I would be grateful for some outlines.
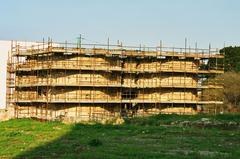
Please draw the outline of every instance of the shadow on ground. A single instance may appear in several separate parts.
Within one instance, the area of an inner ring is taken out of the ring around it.
[[[24,152],[23,151],[20,155],[13,157],[17,159],[24,158],[91,158],[95,157],[92,154],[97,148],[102,146],[102,142],[99,138],[99,132],[101,132],[101,130],[99,131],[97,130],[102,129],[103,126],[99,125],[92,126],[90,125],[77,124],[73,126],[72,127],[71,131],[57,139],[54,140],[43,145]],[[97,155],[96,158],[98,158]]]
[[[162,120],[157,120],[151,118],[145,119],[136,120],[132,120],[131,123],[120,125],[102,125],[98,124],[90,125],[78,124],[66,126],[66,125],[54,125],[55,128],[51,131],[64,131],[67,126],[68,132],[58,138],[41,146],[23,152],[13,158],[82,158],[106,159],[125,158],[137,159],[150,158],[175,158],[179,159],[182,158],[186,159],[199,158],[237,158],[240,154],[239,148],[240,133],[239,128],[224,129],[216,127],[210,128],[190,126],[174,126],[170,125],[161,126],[159,125]],[[51,132],[45,132],[40,129],[40,134],[44,140],[44,136],[51,135]],[[171,122],[177,120],[171,116]],[[232,118],[224,120],[234,121]],[[240,119],[234,117],[237,121]],[[169,121],[166,118],[165,121]]]

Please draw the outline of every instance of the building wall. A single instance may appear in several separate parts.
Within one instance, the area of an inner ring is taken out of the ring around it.
[[[115,54],[109,54],[106,49],[82,49],[75,48],[66,51],[63,47],[48,46],[46,51],[43,51],[43,55],[32,55],[40,51],[32,48],[25,51],[22,59],[16,62],[16,68],[18,73],[15,79],[15,88],[14,97],[16,108],[16,116],[20,118],[25,117],[35,117],[44,119],[74,121],[100,120],[128,116],[141,116],[162,113],[177,113],[181,114],[185,113],[190,114],[196,113],[197,104],[200,99],[198,90],[199,80],[198,72],[200,68],[200,58],[193,55],[187,58],[166,56],[162,56],[161,58],[146,56],[145,55],[141,58],[137,58],[141,53],[132,51],[126,56],[122,56],[120,52],[111,52]],[[43,48],[40,52],[46,48]]]
[[[1,89],[0,94],[0,109],[5,109],[6,107],[6,75],[7,69],[6,71],[7,66],[8,54],[9,49],[10,51],[11,45],[11,41],[6,41],[0,40],[0,52],[1,56],[0,57],[1,57],[0,70],[0,91]]]
[[[95,120],[102,121],[100,120],[105,121],[120,117],[120,105],[116,105],[102,104],[66,104],[62,105],[56,104],[52,104],[47,106],[45,105],[22,105],[17,107],[17,112],[18,118],[26,118],[33,117],[48,120],[58,120],[68,122],[89,121],[97,121]]]

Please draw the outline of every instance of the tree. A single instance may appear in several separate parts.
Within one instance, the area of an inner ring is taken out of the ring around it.
[[[220,50],[220,53],[225,55],[224,64],[224,68],[226,72],[232,71],[235,72],[240,72],[240,49],[239,45],[238,47],[234,46],[236,47],[229,46],[231,47],[226,47]]]
[[[219,64],[223,63],[225,72],[223,75],[216,76],[210,76],[210,78],[202,84],[204,85],[211,84],[215,85],[218,83],[219,79],[223,79],[224,83],[224,89],[207,89],[203,91],[203,100],[220,100],[224,99],[224,108],[232,109],[235,108],[240,109],[240,83],[239,85],[240,79],[240,47],[236,47],[229,46],[231,47],[226,47],[220,50],[220,54],[224,54],[225,55],[224,59],[209,59],[207,66],[209,70],[217,67],[217,64]]]
[[[239,108],[240,108],[240,83],[239,85],[240,79],[240,73],[234,72],[226,72],[224,75],[224,90],[225,104],[227,104],[234,107]]]
[[[210,87],[211,88],[205,89],[203,91],[203,100],[208,101],[220,101],[224,100],[224,105],[222,105],[221,109],[227,109],[229,110],[240,109],[240,86],[239,81],[240,83],[240,73],[234,72],[225,72],[224,74],[211,78],[204,82],[203,85],[210,86]],[[221,82],[223,86],[224,84],[224,89],[212,88],[211,87],[211,86],[221,86]],[[215,105],[209,105],[208,109],[209,108],[212,109],[216,109]]]

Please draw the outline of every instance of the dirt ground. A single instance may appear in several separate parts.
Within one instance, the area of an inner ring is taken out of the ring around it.
[[[4,109],[0,109],[0,121],[5,121],[9,119],[8,116],[8,114],[6,110]]]

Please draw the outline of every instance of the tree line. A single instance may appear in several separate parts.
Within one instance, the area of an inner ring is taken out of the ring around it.
[[[226,47],[220,50],[220,54],[222,54],[226,57],[223,59],[210,59],[208,62],[208,67],[218,67],[216,66],[218,63],[222,63],[224,68],[224,74],[216,76],[211,76],[208,80],[208,84],[219,85],[223,84],[224,88],[225,89],[212,89],[210,88],[203,91],[204,97],[203,95],[204,100],[223,100],[225,104],[217,106],[219,107],[220,112],[233,112],[240,111],[240,47],[235,46],[235,47],[229,46],[231,47]],[[216,105],[212,105],[216,110]]]

